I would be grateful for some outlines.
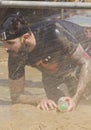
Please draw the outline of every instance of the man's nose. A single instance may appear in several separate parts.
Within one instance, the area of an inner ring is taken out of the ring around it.
[[[10,50],[10,49],[9,45],[5,44],[4,47],[6,51]]]
[[[5,47],[5,51],[8,51],[9,49]]]

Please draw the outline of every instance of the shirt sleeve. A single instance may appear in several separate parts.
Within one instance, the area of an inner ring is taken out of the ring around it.
[[[8,74],[10,79],[15,80],[16,80],[22,77],[25,73],[25,68],[24,70],[25,66],[26,65],[24,65],[22,60],[21,60],[19,56],[15,55],[13,57],[10,53],[8,59],[8,70],[9,74]]]

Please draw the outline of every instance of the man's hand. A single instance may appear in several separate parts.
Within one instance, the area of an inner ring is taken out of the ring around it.
[[[77,104],[73,99],[73,98],[68,97],[64,97],[64,102],[65,100],[68,104],[67,112],[68,111],[69,112],[75,109],[77,105]]]
[[[41,100],[41,101],[38,105],[37,107],[43,110],[52,110],[56,108],[57,108],[57,106],[54,101],[48,99],[45,99]]]

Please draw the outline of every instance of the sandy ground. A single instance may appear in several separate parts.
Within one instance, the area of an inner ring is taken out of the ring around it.
[[[68,113],[62,113],[55,111],[57,110],[47,111],[42,111],[34,106],[28,105],[17,104],[13,105],[11,103],[9,92],[8,83],[7,64],[7,55],[3,48],[0,48],[0,130],[91,130],[91,106],[79,104],[79,105],[76,110],[73,111]],[[36,70],[29,67],[26,67],[26,87],[25,91],[30,94],[38,96],[42,96],[42,97],[46,96],[41,82],[41,73],[40,73]]]

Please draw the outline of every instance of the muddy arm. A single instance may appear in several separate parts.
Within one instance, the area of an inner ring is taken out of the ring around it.
[[[21,103],[26,104],[37,105],[40,101],[42,99],[35,98],[30,95],[28,95],[24,94],[24,83],[25,79],[24,76],[19,79],[17,80],[11,80],[10,78],[10,86],[9,84],[10,88],[10,92],[11,98],[13,103]]]
[[[41,99],[37,97],[35,97],[31,95],[27,95],[24,93],[24,89],[25,75],[25,66],[24,61],[22,61],[20,57],[19,58],[16,54],[15,56],[9,55],[8,65],[9,75],[10,83],[9,87],[10,85],[10,90],[11,98],[13,103],[18,103],[27,104],[36,105],[43,110],[55,109],[53,108],[57,107],[55,103],[51,100],[47,99],[42,99],[44,98]],[[22,58],[22,60],[23,59],[25,58]]]
[[[53,109],[57,108],[57,106],[54,101],[53,101],[49,99],[44,98],[46,99],[41,98],[43,99],[41,99],[37,97],[33,97],[30,95],[28,95],[24,94],[24,77],[21,78],[17,80],[10,80],[10,90],[11,98],[13,103],[18,103],[27,104],[34,105],[43,110],[46,110]]]
[[[79,82],[78,82],[76,94],[74,95],[73,99],[75,102],[77,104],[84,92],[85,92],[89,82],[91,78],[91,58],[90,57],[85,51],[80,44],[79,44],[78,48],[76,50],[73,55],[73,58],[77,60],[78,64],[82,65],[81,66],[80,74],[79,78]]]

